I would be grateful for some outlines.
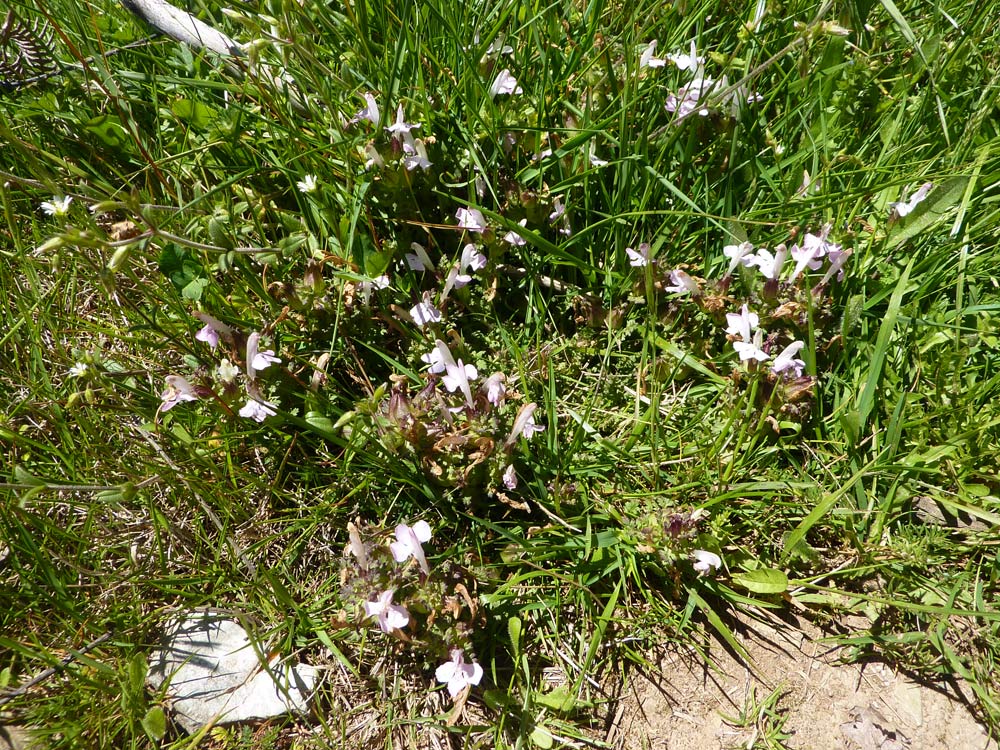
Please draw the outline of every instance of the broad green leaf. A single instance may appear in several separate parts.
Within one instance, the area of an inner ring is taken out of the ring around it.
[[[103,115],[90,119],[84,126],[85,130],[95,135],[107,145],[118,148],[123,146],[131,140],[129,135],[123,127],[118,117],[109,115]]]
[[[151,739],[158,742],[166,735],[166,718],[164,710],[160,706],[156,706],[149,709],[141,721],[141,725]]]
[[[910,214],[896,222],[890,230],[887,244],[889,248],[896,248],[908,240],[924,232],[937,222],[950,210],[962,201],[969,179],[965,176],[957,176],[946,180],[932,189],[925,200],[918,204]]]
[[[775,569],[757,569],[733,574],[731,581],[756,594],[777,594],[785,592],[788,587],[788,577],[783,571]]]
[[[171,104],[171,110],[173,114],[196,130],[204,130],[211,126],[218,115],[216,110],[201,102],[188,99],[179,99]]]
[[[530,734],[530,741],[537,747],[546,750],[553,747],[554,741],[551,734],[541,726],[536,726]]]
[[[515,616],[508,619],[508,634],[510,639],[515,660],[517,660],[520,650],[520,640],[522,629],[522,621]]]

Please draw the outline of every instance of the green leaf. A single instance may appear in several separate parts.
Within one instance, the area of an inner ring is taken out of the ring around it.
[[[111,115],[102,115],[91,119],[83,126],[86,131],[92,133],[109,146],[119,148],[130,142],[131,138],[123,127],[119,118]]]
[[[321,431],[330,432],[334,432],[334,426],[332,421],[322,413],[317,411],[310,411],[305,414],[305,420],[308,425],[313,428]]]
[[[157,706],[149,709],[141,721],[141,725],[151,739],[158,742],[163,739],[166,733],[166,718],[164,710],[161,707]]]
[[[557,712],[564,713],[570,713],[575,710],[589,705],[589,702],[580,700],[576,697],[568,686],[558,686],[548,693],[535,696],[535,702]]]
[[[776,569],[757,569],[749,571],[735,573],[732,577],[733,582],[756,594],[777,594],[785,592],[788,587],[788,577],[783,571]]]
[[[536,726],[529,735],[531,742],[537,747],[546,750],[553,747],[554,743],[552,735],[542,726]]]
[[[514,659],[517,660],[520,650],[520,640],[522,629],[522,623],[519,617],[514,616],[509,619],[507,624],[508,628],[508,633],[512,647]]]
[[[218,112],[204,103],[188,99],[179,99],[171,104],[171,110],[176,117],[189,125],[196,130],[204,130],[210,127],[218,116]]]

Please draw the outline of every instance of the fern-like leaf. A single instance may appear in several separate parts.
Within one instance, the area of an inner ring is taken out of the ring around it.
[[[52,34],[36,21],[29,25],[15,17],[13,10],[9,10],[0,29],[0,88],[16,88],[53,73],[57,68],[53,51]]]

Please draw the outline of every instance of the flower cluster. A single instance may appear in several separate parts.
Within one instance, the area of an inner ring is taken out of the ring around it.
[[[211,397],[216,401],[228,405],[240,397],[241,390],[237,385],[241,371],[231,360],[243,360],[245,402],[238,412],[239,416],[259,422],[277,414],[277,405],[264,397],[263,387],[258,374],[269,367],[282,361],[272,349],[261,349],[261,333],[253,332],[248,336],[242,348],[237,345],[238,332],[230,326],[204,312],[198,311],[193,314],[205,325],[194,335],[195,340],[204,343],[213,353],[223,342],[228,351],[228,356],[222,358],[207,373],[204,368],[197,373],[197,383],[181,375],[171,374],[165,377],[166,386],[161,395],[160,412],[167,412],[179,403],[195,401]]]
[[[702,117],[715,113],[724,112],[733,117],[738,116],[741,105],[759,102],[763,97],[740,86],[731,86],[726,76],[714,78],[705,74],[705,58],[699,55],[694,41],[690,42],[689,52],[670,54],[664,59],[654,58],[656,42],[654,39],[644,50],[640,58],[640,67],[664,67],[668,61],[689,76],[688,81],[666,97],[665,109],[675,115],[676,121],[680,121],[695,113]]]
[[[377,532],[367,535],[377,541],[367,541],[354,523],[348,525],[349,541],[345,551],[342,575],[342,594],[345,601],[363,605],[363,621],[371,621],[381,632],[394,637],[414,651],[433,659],[447,659],[434,671],[437,681],[445,684],[452,699],[456,699],[482,680],[483,669],[476,661],[467,662],[465,654],[471,649],[471,634],[479,622],[478,606],[470,593],[474,586],[453,563],[445,563],[436,569],[432,568],[422,546],[432,539],[432,530],[428,522],[420,520],[412,525],[398,524],[393,532],[394,539],[387,544],[378,542]]]

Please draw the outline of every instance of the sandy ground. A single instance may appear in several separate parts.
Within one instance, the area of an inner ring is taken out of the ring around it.
[[[997,743],[976,720],[953,686],[920,684],[880,663],[842,664],[839,650],[820,640],[822,634],[805,622],[797,628],[747,621],[741,640],[754,662],[752,669],[717,645],[708,650],[714,669],[695,653],[672,653],[661,662],[662,677],[635,677],[622,700],[609,736],[615,747],[637,750],[718,750],[734,748],[786,748],[797,750],[997,750]],[[776,701],[765,700],[776,692]]]

